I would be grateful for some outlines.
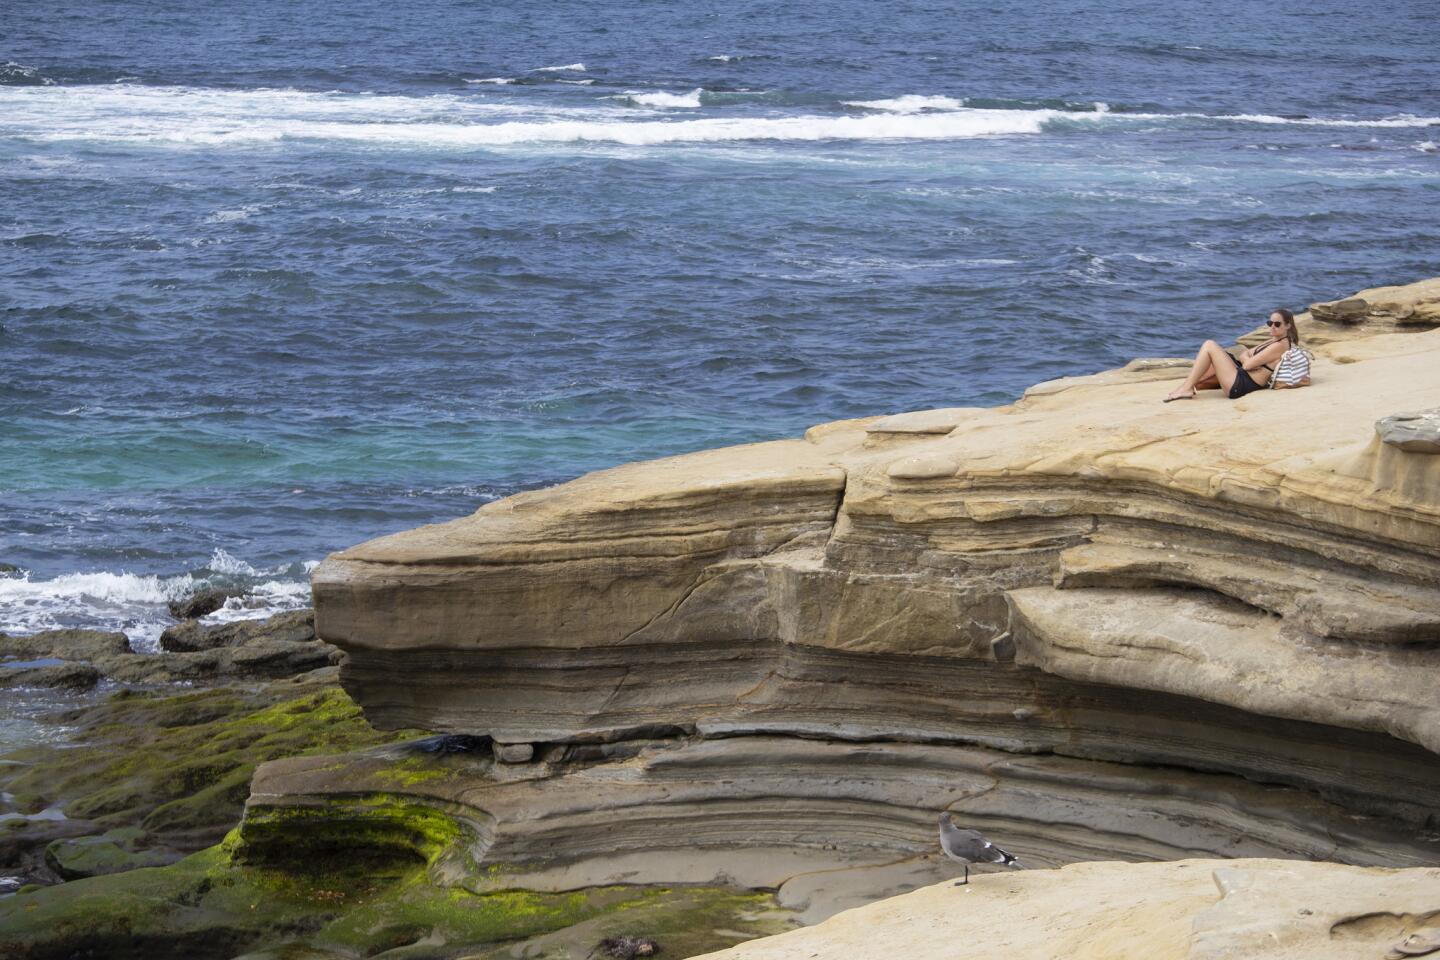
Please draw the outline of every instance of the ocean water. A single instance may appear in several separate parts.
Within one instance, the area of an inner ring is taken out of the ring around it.
[[[207,581],[247,585],[253,595],[218,616],[247,616],[306,603],[306,572],[325,553],[377,535],[465,514],[489,499],[637,458],[791,435],[824,420],[928,407],[1008,402],[1034,381],[1114,366],[1138,355],[1174,355],[1254,327],[1270,309],[1440,273],[1440,80],[1434,3],[1266,2],[1011,5],[841,0],[829,4],[352,2],[123,0],[102,4],[27,4],[0,26],[0,560],[24,569],[0,580],[0,632],[76,623],[120,627],[146,647],[167,621],[162,603]]]

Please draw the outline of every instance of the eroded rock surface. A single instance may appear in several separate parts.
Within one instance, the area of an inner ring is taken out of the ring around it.
[[[1010,407],[929,411],[820,425],[799,438],[629,465],[487,505],[470,517],[375,540],[331,556],[314,573],[317,633],[348,653],[341,680],[373,722],[533,747],[531,762],[495,764],[490,747],[468,767],[411,782],[393,770],[396,756],[285,762],[257,774],[243,836],[261,856],[289,811],[325,811],[337,795],[396,794],[473,825],[466,856],[547,884],[716,879],[815,891],[826,871],[859,871],[866,879],[815,898],[831,905],[925,880],[935,810],[952,809],[1034,862],[1248,855],[1413,865],[1440,864],[1440,483],[1440,459],[1383,441],[1374,423],[1397,412],[1440,406],[1440,330],[1393,333],[1362,320],[1335,337],[1306,339],[1318,352],[1312,387],[1227,401],[1215,391],[1183,404],[1159,403],[1178,368],[1163,359],[1038,385]]]

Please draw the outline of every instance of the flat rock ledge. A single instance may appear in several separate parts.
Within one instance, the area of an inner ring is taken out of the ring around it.
[[[1399,307],[1344,323],[1314,340],[1314,384],[1303,389],[1160,403],[1177,369],[1161,359],[1038,385],[1009,407],[947,409],[817,425],[802,437],[627,465],[489,504],[469,517],[374,540],[330,556],[313,573],[317,635],[346,652],[340,679],[374,726],[437,731],[465,750],[297,759],[259,769],[241,833],[253,856],[283,858],[296,837],[367,817],[355,797],[425,807],[464,826],[445,875],[455,883],[493,872],[550,890],[613,882],[739,882],[772,889],[809,920],[934,879],[934,813],[947,808],[1039,866],[1094,861],[1259,856],[1406,868],[1440,862],[1440,458],[1390,441],[1376,421],[1440,405],[1440,330],[1425,320],[1426,284],[1398,332]]]
[[[1061,869],[973,875],[968,887],[944,883],[842,913],[818,925],[757,940],[703,957],[707,960],[987,960],[1001,956],[1013,960],[1161,960],[1377,960],[1404,938],[1419,933],[1440,934],[1440,869],[1364,869],[1333,864],[1249,859],[1228,861],[1201,860],[1140,864],[1098,862],[1072,865]]]

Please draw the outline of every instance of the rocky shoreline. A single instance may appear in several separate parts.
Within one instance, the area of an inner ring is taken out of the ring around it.
[[[135,918],[153,956],[189,899],[208,904],[186,944],[223,940],[232,955],[284,943],[294,956],[489,957],[494,941],[526,941],[527,956],[574,956],[645,921],[683,957],[953,877],[934,853],[934,813],[947,808],[1034,865],[1097,878],[1118,910],[1150,874],[1190,861],[1225,858],[1254,881],[1245,897],[1268,907],[1287,902],[1272,861],[1330,861],[1356,892],[1329,905],[1326,945],[1311,922],[1268,956],[1366,956],[1440,917],[1440,686],[1440,416],[1440,321],[1440,279],[1318,304],[1298,322],[1316,357],[1315,384],[1302,390],[1159,404],[1181,361],[1148,358],[1103,374],[1039,384],[1009,407],[935,410],[818,425],[803,437],[628,465],[490,504],[469,517],[372,541],[331,556],[313,572],[314,631],[300,614],[272,620],[262,641],[251,627],[183,625],[162,637],[170,677],[265,678],[321,658],[363,713],[369,740],[337,754],[318,740],[254,769],[238,829],[174,866],[67,883],[0,902],[0,922],[23,957],[61,956],[114,939],[118,911],[57,935],[78,903],[128,898],[129,876],[168,890]],[[852,940],[825,938],[839,920],[777,939],[828,956],[860,956]],[[235,920],[211,893],[227,877],[279,920]],[[1393,879],[1419,904],[1367,925],[1361,915]],[[116,679],[153,679],[117,649],[92,658]],[[1162,956],[1218,956],[1223,939],[1197,933]],[[324,875],[349,872],[364,895],[328,904]],[[1006,879],[1018,892],[1052,883],[1040,871]],[[734,955],[785,957],[759,941]],[[1205,901],[1200,886],[1185,886],[1186,911]],[[308,913],[270,888],[278,882],[310,906]],[[103,841],[138,856],[128,834]],[[1128,868],[1102,860],[1173,862]]]

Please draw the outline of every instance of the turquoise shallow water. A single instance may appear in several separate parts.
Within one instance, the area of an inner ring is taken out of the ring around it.
[[[1269,309],[1434,274],[1440,229],[1440,89],[1427,4],[1397,4],[1375,12],[1331,1],[1282,10],[1260,3],[1047,6],[1045,16],[972,4],[846,3],[781,11],[762,4],[531,5],[257,3],[222,15],[192,3],[128,1],[97,10],[67,3],[32,10],[0,40],[0,559],[29,571],[0,581],[0,631],[67,623],[118,624],[146,643],[163,624],[162,601],[202,580],[233,580],[256,589],[252,613],[304,602],[307,564],[356,540],[466,513],[487,499],[628,460],[795,433],[823,420],[925,407],[1007,402],[1034,381],[1179,351],[1253,327]]]

